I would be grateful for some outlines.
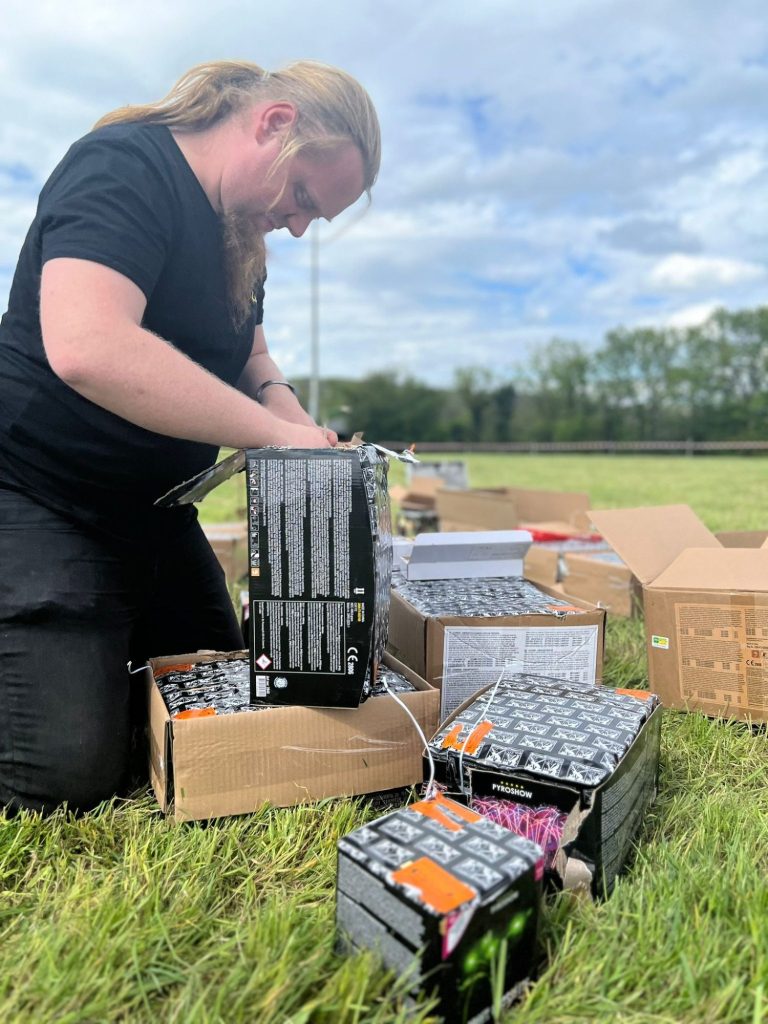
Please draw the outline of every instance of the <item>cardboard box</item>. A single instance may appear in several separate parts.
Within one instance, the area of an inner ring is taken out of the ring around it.
[[[721,531],[714,534],[723,547],[730,548],[761,548],[768,540],[768,531],[762,530],[758,531]]]
[[[168,493],[156,503],[162,507],[198,501],[224,480],[244,469],[248,515],[249,571],[252,699],[270,703],[326,707],[356,707],[367,692],[385,648],[391,572],[391,528],[387,482],[387,458],[376,445],[307,450],[270,448],[241,450]]]
[[[525,555],[530,546],[531,536],[527,531],[487,531],[466,533],[460,532],[418,535],[413,541],[393,546],[393,562],[404,575],[406,580],[428,580],[522,575]]]
[[[552,586],[563,581],[566,575],[566,554],[580,552],[588,554],[599,552],[611,552],[610,546],[595,534],[593,539],[582,537],[572,537],[564,539],[541,541],[533,541],[525,560],[525,577],[537,583]]]
[[[565,552],[564,562],[563,589],[569,594],[605,608],[609,614],[627,618],[636,617],[642,614],[642,589],[640,583],[618,554],[610,551],[586,552]]]
[[[248,576],[249,569],[247,528],[245,522],[229,522],[214,524],[202,524],[203,530],[218,560],[224,571],[227,583],[231,590],[238,582]]]
[[[709,715],[768,722],[768,549],[724,548],[687,505],[592,511],[594,523],[642,583],[650,685],[668,707],[699,711]]]
[[[449,794],[470,804],[475,798],[505,800],[531,807],[553,807],[567,815],[550,873],[557,887],[587,891],[594,897],[608,895],[632,850],[635,837],[657,789],[660,748],[660,707],[652,694],[638,691],[616,691],[601,687],[576,688],[557,680],[522,674],[490,686],[474,696],[445,721],[430,742],[438,782],[446,787]],[[425,756],[425,775],[430,769]]]
[[[440,481],[440,486],[452,489],[465,489],[469,487],[468,469],[465,460],[428,460],[420,458],[416,461],[405,466],[406,481],[412,485],[426,478],[434,479]]]
[[[436,493],[436,505],[441,530],[505,530],[528,527],[532,523],[552,531],[568,535],[588,533],[590,529],[588,514],[590,503],[588,495],[583,493],[535,490],[508,487],[495,489],[441,490]]]
[[[388,968],[412,979],[411,991],[436,992],[441,1019],[458,1024],[499,1020],[499,1013],[519,995],[533,972],[537,951],[537,931],[541,893],[541,849],[457,803],[440,796],[393,812],[353,832],[339,841],[336,917],[343,948],[376,950]]]
[[[332,797],[357,795],[411,785],[421,781],[423,744],[405,711],[388,695],[371,697],[361,708],[352,710],[281,707],[185,720],[171,719],[155,681],[154,672],[171,664],[206,662],[245,657],[246,651],[227,653],[186,654],[154,659],[149,663],[150,780],[161,810],[179,820],[193,820],[252,812],[267,802],[280,807]],[[384,663],[407,677],[417,691],[398,695],[414,715],[428,737],[437,726],[439,694],[405,666],[385,654]]]
[[[538,587],[545,605],[547,596],[554,598],[546,611],[533,614],[513,613],[490,617],[478,616],[469,605],[463,615],[424,614],[409,602],[405,593],[407,583],[392,591],[390,615],[389,648],[396,658],[410,667],[432,685],[441,689],[441,720],[478,689],[496,680],[502,670],[534,672],[557,676],[587,685],[602,680],[605,611],[579,599],[565,598],[550,587]]]
[[[281,704],[328,707],[356,707],[373,678],[385,648],[391,569],[391,528],[387,486],[387,460],[370,445],[349,450],[311,451],[256,449],[246,451],[246,470],[249,498],[252,699]]]
[[[445,486],[442,480],[436,477],[418,476],[412,478],[408,486],[394,485],[390,488],[390,495],[393,500],[397,501],[402,511],[427,512],[434,512],[437,492]]]
[[[440,531],[451,531],[528,529],[533,532],[533,542],[526,557],[525,577],[550,587],[562,579],[562,557],[570,539],[574,543],[595,543],[587,539],[591,529],[588,517],[589,497],[585,493],[532,490],[514,488],[456,491],[440,490],[435,497]],[[544,540],[550,534],[553,539]]]

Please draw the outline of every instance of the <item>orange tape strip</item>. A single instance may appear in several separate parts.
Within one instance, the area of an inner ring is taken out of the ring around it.
[[[422,857],[393,872],[392,877],[395,882],[417,890],[423,903],[440,913],[448,913],[477,896],[475,890],[427,857]]]
[[[171,672],[184,671],[190,671],[194,666],[190,663],[184,664],[178,663],[180,664],[174,664],[158,668],[154,672],[154,678],[157,679]]]
[[[452,815],[466,822],[475,822],[481,819],[481,815],[465,806],[438,794],[433,798],[410,805],[407,810],[421,814],[437,822],[451,831],[461,831],[462,825],[452,819],[445,812],[450,811]]]
[[[485,737],[493,728],[493,723],[486,720],[477,724],[466,741],[460,740],[461,729],[460,725],[455,726],[446,736],[441,744],[443,749],[451,748],[460,751],[463,749],[465,753],[472,755],[476,753],[482,741]]]
[[[173,720],[182,719],[180,720],[215,716],[216,712],[215,708],[210,707],[199,709],[190,709],[179,712],[172,716]]]

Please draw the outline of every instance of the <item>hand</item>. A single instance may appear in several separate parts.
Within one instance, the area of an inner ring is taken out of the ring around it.
[[[281,439],[278,443],[283,446],[298,448],[330,448],[335,446],[338,439],[335,433],[319,427],[309,421],[312,425],[299,424],[282,421],[280,431]]]
[[[332,429],[319,427],[309,414],[303,408],[294,394],[285,388],[277,387],[271,387],[265,391],[262,405],[278,418],[288,423],[324,430],[331,447],[338,443],[338,435]]]

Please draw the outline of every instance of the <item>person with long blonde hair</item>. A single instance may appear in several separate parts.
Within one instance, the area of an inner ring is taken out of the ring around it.
[[[48,809],[64,801],[82,810],[125,787],[129,764],[129,660],[204,648],[232,650],[243,645],[223,577],[190,507],[167,510],[153,506],[158,497],[214,462],[219,447],[285,446],[319,448],[335,445],[335,435],[314,423],[270,355],[263,330],[266,234],[283,228],[299,238],[315,218],[331,219],[372,189],[380,165],[380,132],[374,105],[358,81],[339,69],[303,60],[271,73],[247,61],[217,61],[193,67],[157,102],[121,108],[101,118],[91,132],[73,145],[45,185],[16,269],[6,314],[0,324],[0,552],[6,581],[0,589],[0,806]]]

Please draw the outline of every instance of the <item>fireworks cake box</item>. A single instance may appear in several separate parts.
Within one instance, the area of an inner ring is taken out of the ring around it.
[[[420,579],[407,579],[407,570],[398,573],[390,610],[389,649],[396,657],[441,691],[441,718],[445,718],[480,688],[497,679],[501,669],[533,672],[567,679],[575,684],[591,685],[602,678],[605,610],[524,579],[521,574],[530,535],[524,531],[491,531],[473,536],[514,537],[515,559],[502,544],[493,561],[493,545],[483,545],[461,562],[448,538],[462,538],[460,533],[446,535],[446,561],[422,561],[419,565]],[[436,559],[441,535],[428,536],[430,558]],[[445,564],[452,566],[453,578],[445,578]],[[424,578],[431,565],[437,578]],[[485,576],[478,576],[477,565],[482,565]],[[415,543],[408,568],[418,547]]]
[[[339,841],[336,916],[341,948],[351,952],[361,948],[376,950],[387,967],[413,980],[411,991],[438,995],[437,1011],[445,1021],[477,1024],[499,1018],[500,1011],[520,994],[532,974],[537,955],[536,943],[543,868],[541,848],[455,802],[440,796],[400,809],[354,831]]]
[[[272,704],[354,708],[367,697],[386,644],[391,570],[391,532],[387,480],[387,454],[375,445],[361,444],[346,448],[304,450],[271,448],[242,450],[167,494],[158,504],[169,505],[198,501],[221,482],[239,471],[245,471],[248,523],[249,614],[252,699]]]
[[[504,811],[504,802],[531,808],[555,808],[561,813],[557,848],[551,860],[552,878],[559,887],[589,890],[593,896],[608,895],[630,852],[642,819],[656,792],[660,749],[660,707],[657,696],[641,691],[619,691],[600,686],[574,687],[561,680],[518,672],[502,678],[470,700],[442,724],[428,746],[436,766],[436,778],[450,793],[478,808],[502,801],[497,810]]]
[[[179,820],[195,820],[252,812],[267,802],[279,807],[340,796],[351,796],[408,786],[421,781],[423,744],[404,710],[385,692],[385,682],[415,717],[426,736],[437,728],[439,695],[420,678],[386,654],[369,699],[358,709],[331,709],[253,704],[250,698],[250,667],[247,652],[182,654],[149,661],[148,684],[150,759],[150,780],[161,810]]]

